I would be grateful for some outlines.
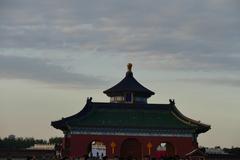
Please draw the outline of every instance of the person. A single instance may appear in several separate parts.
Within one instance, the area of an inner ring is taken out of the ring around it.
[[[97,151],[97,159],[101,158],[99,157],[99,153]]]
[[[102,152],[100,158],[102,160],[104,156]]]

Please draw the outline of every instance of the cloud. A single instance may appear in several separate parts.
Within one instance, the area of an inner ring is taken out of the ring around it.
[[[95,87],[95,88],[105,84],[106,81],[98,77],[90,76],[84,74],[78,73],[73,73],[60,66],[54,65],[52,64],[48,61],[41,59],[37,59],[25,57],[8,56],[4,56],[0,55],[0,78],[9,79],[25,79],[43,82],[51,85],[58,86],[68,87],[83,88],[90,88]]]
[[[14,48],[19,49],[30,48],[38,50],[45,49],[53,49],[64,50],[71,49],[84,52],[85,51],[116,55],[123,54],[136,57],[140,61],[147,62],[151,62],[152,67],[174,69],[190,69],[213,70],[217,69],[224,70],[240,69],[240,65],[234,62],[239,61],[240,57],[234,55],[239,54],[240,48],[240,35],[239,2],[236,0],[229,1],[219,0],[188,1],[190,0],[176,1],[156,1],[152,0],[147,2],[143,0],[124,1],[112,1],[108,0],[100,1],[83,1],[71,0],[67,2],[63,0],[43,1],[36,1],[23,0],[20,2],[16,0],[2,1],[0,7],[0,48]]]
[[[207,84],[216,85],[227,86],[236,87],[240,87],[240,78],[234,77],[236,78],[231,78],[223,77],[219,78],[220,77],[216,78],[189,78],[177,79],[177,81],[181,81],[185,83],[187,82],[196,83],[200,83]]]

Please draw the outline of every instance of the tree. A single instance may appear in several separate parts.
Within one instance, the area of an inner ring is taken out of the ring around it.
[[[223,150],[228,153],[231,154],[240,156],[240,148],[238,147],[234,147],[230,148],[224,148]]]
[[[36,139],[36,140],[32,137],[23,138],[21,137],[17,137],[10,135],[12,136],[5,137],[4,139],[0,139],[0,148],[9,149],[17,149],[28,148],[34,145],[35,144],[47,144],[47,141],[42,139]]]
[[[64,138],[61,137],[53,137],[49,139],[49,144],[61,144],[62,143],[62,139]]]

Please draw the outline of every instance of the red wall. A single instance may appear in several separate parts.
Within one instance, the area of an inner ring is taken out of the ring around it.
[[[115,156],[120,156],[120,151],[122,142],[127,139],[130,138],[134,138],[138,140],[142,145],[141,147],[142,149],[142,157],[149,154],[148,151],[147,145],[150,141],[152,144],[151,154],[150,156],[154,157],[156,153],[156,149],[158,145],[162,142],[167,142],[173,145],[175,151],[175,155],[183,156],[187,153],[191,152],[194,149],[198,147],[197,143],[193,142],[191,137],[159,137],[131,136],[125,136],[93,135],[71,135],[68,140],[69,140],[69,148],[68,153],[67,153],[69,157],[81,157],[87,154],[89,145],[90,145],[92,141],[100,141],[104,143],[106,145],[107,149],[107,155],[109,158],[113,158]],[[111,145],[112,141],[116,143],[115,154],[112,154],[112,150]]]

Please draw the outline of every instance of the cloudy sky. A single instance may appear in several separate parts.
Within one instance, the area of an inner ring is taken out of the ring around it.
[[[185,0],[151,0],[147,1],[143,0],[101,0],[84,1],[80,0],[54,0],[50,1],[44,0],[0,0],[0,137],[4,137],[10,134],[26,137],[31,136],[38,138],[46,138],[62,135],[61,131],[55,129],[50,126],[50,122],[73,114],[81,110],[85,103],[87,97],[92,96],[94,101],[110,101],[102,92],[122,79],[126,71],[126,64],[132,61],[134,75],[141,83],[156,93],[148,102],[152,103],[168,103],[168,98],[174,98],[180,111],[187,116],[211,125],[212,129],[208,132],[199,136],[199,145],[212,146],[220,145],[225,147],[240,146],[240,115],[240,29],[240,0],[203,0],[199,1]]]

